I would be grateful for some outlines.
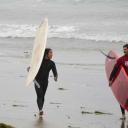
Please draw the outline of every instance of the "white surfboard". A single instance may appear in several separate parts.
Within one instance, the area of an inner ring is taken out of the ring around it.
[[[48,24],[48,20],[46,17],[41,23],[38,28],[37,31],[34,43],[34,45],[31,59],[30,68],[27,79],[27,83],[26,86],[31,85],[29,84],[33,81],[37,74],[41,64],[44,54],[45,46],[46,46],[47,34]]]

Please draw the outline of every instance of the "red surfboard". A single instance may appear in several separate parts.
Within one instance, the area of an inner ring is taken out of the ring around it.
[[[114,95],[119,103],[124,109],[128,110],[128,78],[126,73],[123,67],[121,66],[117,72],[113,80],[112,84],[111,89]],[[107,57],[106,58],[105,64],[106,74],[109,81],[109,79],[110,75],[116,62],[118,58],[117,54],[114,52],[116,51],[110,50],[108,54],[109,57],[110,55],[111,59]],[[115,59],[112,59],[113,58]]]

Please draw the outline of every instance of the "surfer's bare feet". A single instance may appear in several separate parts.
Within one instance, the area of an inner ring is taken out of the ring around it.
[[[39,115],[43,115],[43,111],[41,109],[39,112]]]
[[[127,118],[120,118],[120,120],[125,120]]]
[[[125,120],[126,119],[125,115],[121,115],[123,116],[119,119],[121,120]]]

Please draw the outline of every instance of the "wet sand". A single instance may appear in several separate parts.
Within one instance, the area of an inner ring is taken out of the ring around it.
[[[17,128],[87,128],[85,127],[93,128],[97,127],[98,128],[110,128],[114,127],[119,128],[125,128],[126,125],[128,125],[128,119],[126,119],[124,126],[120,120],[121,114],[120,108],[109,87],[107,81],[103,65],[75,65],[58,63],[58,60],[61,62],[61,54],[58,54],[56,50],[53,59],[56,63],[59,75],[58,82],[54,82],[51,72],[50,74],[49,81],[49,85],[46,94],[45,98],[44,113],[43,118],[39,118],[38,114],[38,110],[36,100],[36,95],[33,83],[28,87],[25,87],[26,81],[27,73],[26,69],[29,65],[31,51],[31,47],[26,47],[25,51],[23,47],[17,47],[12,45],[3,45],[0,49],[1,50],[0,55],[0,72],[1,70],[0,79],[1,83],[0,96],[0,123],[5,123],[13,126]],[[100,115],[95,114],[95,111],[98,111],[106,113],[111,113],[109,114],[98,114]],[[8,46],[8,49],[1,51],[7,46]],[[15,39],[9,39],[10,41]]]
[[[38,114],[38,110],[36,102],[36,94],[32,83],[27,89],[25,85],[27,73],[24,69],[27,67],[26,63],[23,65],[18,65],[14,67],[10,66],[10,73],[8,69],[8,71],[0,77],[1,79],[1,86],[0,95],[1,93],[0,102],[1,102],[0,107],[0,122],[3,123],[9,124],[15,127],[20,128],[29,128],[27,127],[36,128],[55,128],[53,127],[60,128],[83,128],[88,127],[92,128],[96,127],[101,128],[105,127],[109,128],[114,127],[121,127],[122,123],[119,119],[121,115],[120,109],[118,104],[113,95],[110,89],[107,85],[106,76],[102,73],[96,74],[92,74],[91,72],[79,69],[75,69],[68,65],[65,70],[60,66],[62,65],[57,65],[59,72],[59,77],[58,82],[54,82],[52,78],[50,73],[49,86],[45,97],[44,114],[43,118],[39,118]],[[99,111],[112,114],[112,115],[105,114],[99,115],[95,114],[94,111]],[[86,113],[82,114],[82,110],[84,112],[91,112],[94,114],[88,114]],[[63,88],[65,90],[59,90],[59,88]],[[127,125],[127,119],[124,124]],[[5,75],[8,76],[8,81]]]

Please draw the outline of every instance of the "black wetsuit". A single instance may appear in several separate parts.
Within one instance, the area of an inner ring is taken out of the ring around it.
[[[35,84],[35,88],[37,95],[37,102],[39,110],[42,110],[44,102],[44,97],[47,89],[48,83],[49,73],[51,69],[52,69],[54,76],[55,77],[57,78],[58,76],[55,64],[52,60],[47,59],[43,59],[42,63],[38,72],[35,78],[38,83],[39,83],[40,87],[39,89]]]

